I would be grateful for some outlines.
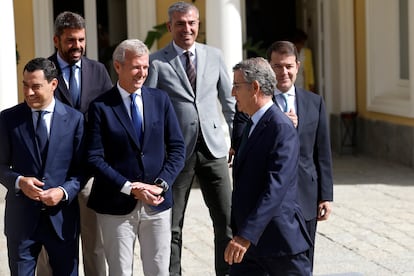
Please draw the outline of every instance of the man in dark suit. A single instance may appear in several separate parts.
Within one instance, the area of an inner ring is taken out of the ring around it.
[[[28,62],[24,68],[23,79],[25,102],[3,111],[0,115],[0,181],[7,189],[5,213],[5,230],[11,275],[34,275],[38,256],[43,245],[50,256],[49,260],[54,275],[78,275],[78,254],[79,210],[77,195],[81,188],[82,143],[84,126],[83,115],[79,112],[55,99],[53,93],[58,84],[56,66],[50,61],[43,58],[37,58]]]
[[[277,83],[277,87],[274,99],[277,104],[293,122],[299,135],[300,147],[298,178],[298,197],[301,208],[306,220],[307,228],[314,244],[315,240],[317,221],[327,220],[331,212],[331,202],[333,199],[333,185],[331,151],[329,133],[324,102],[321,96],[299,88],[295,88],[294,84],[300,63],[298,60],[298,54],[294,45],[287,41],[279,41],[272,44],[268,50],[267,57],[276,75]],[[307,254],[313,267],[314,246],[312,246]]]
[[[59,82],[55,93],[55,97],[64,103],[81,111],[87,121],[87,112],[90,102],[113,86],[107,71],[103,64],[84,57],[86,46],[85,21],[83,17],[78,14],[71,12],[62,12],[55,19],[53,43],[57,51],[49,59],[55,63],[59,73],[58,78]],[[92,180],[89,180],[78,196],[81,215],[81,236],[83,260],[84,272],[86,276],[106,276],[106,267],[101,234],[97,224],[96,213],[86,206],[90,192]],[[44,266],[39,264],[39,273],[45,275],[46,271],[41,270]],[[38,262],[42,265],[42,257]]]
[[[171,237],[171,226],[172,186],[176,177],[184,166],[185,154],[184,141],[174,109],[166,92],[153,88],[146,88],[143,84],[148,74],[149,60],[149,51],[143,42],[135,39],[122,41],[113,52],[114,67],[119,79],[116,86],[92,102],[89,112],[87,155],[88,163],[92,166],[95,177],[88,205],[98,213],[98,222],[102,229],[105,254],[108,262],[110,275],[132,275],[135,238],[139,238],[144,275],[168,275]]]
[[[298,135],[290,120],[276,107],[272,100],[276,82],[274,73],[268,62],[262,58],[253,58],[237,64],[233,69],[234,79],[232,94],[236,97],[238,111],[246,113],[250,117],[241,139],[239,147],[236,153],[233,168],[232,225],[234,238],[228,243],[225,253],[225,259],[231,266],[230,275],[310,275],[310,263],[305,253],[308,249],[311,243],[305,228],[303,216],[297,203],[297,174],[299,151]]]
[[[225,276],[228,272],[229,266],[224,262],[223,257],[225,246],[231,237],[230,220],[230,208],[231,188],[229,171],[226,159],[228,150],[223,129],[223,114],[231,133],[235,105],[234,100],[231,96],[231,83],[226,67],[219,50],[200,43],[195,42],[198,34],[199,22],[199,11],[192,3],[178,2],[171,5],[168,11],[169,19],[167,26],[174,40],[164,48],[150,55],[150,63],[149,75],[146,82],[147,86],[160,88],[168,93],[178,117],[186,144],[186,162],[185,167],[174,184],[173,189],[174,202],[172,220],[172,235],[170,271],[171,275],[181,275],[182,230],[184,223],[185,212],[193,181],[198,181],[213,223],[215,250],[215,267],[217,276]]]

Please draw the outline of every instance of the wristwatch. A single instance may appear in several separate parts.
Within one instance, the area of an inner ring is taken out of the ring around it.
[[[168,183],[164,180],[160,178],[156,178],[154,182],[154,184],[158,187],[159,187],[163,189],[163,191],[161,195],[165,194],[165,192],[167,192],[169,188],[169,187]]]

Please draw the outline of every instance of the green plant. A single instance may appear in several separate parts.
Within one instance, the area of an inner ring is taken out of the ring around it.
[[[260,41],[254,44],[253,45],[252,38],[248,38],[246,42],[244,43],[243,48],[243,49],[251,52],[258,56],[265,58],[266,58],[266,49],[262,47],[263,41]]]
[[[164,23],[157,25],[153,27],[153,30],[148,31],[146,38],[144,42],[147,46],[150,49],[153,45],[155,41],[160,39],[164,34],[168,32],[167,25],[165,21]]]

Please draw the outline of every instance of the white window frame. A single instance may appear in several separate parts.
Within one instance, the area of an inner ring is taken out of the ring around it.
[[[366,26],[367,80],[366,84],[367,88],[367,110],[370,111],[405,117],[414,118],[414,87],[412,83],[414,79],[414,68],[410,65],[408,80],[400,79],[399,20],[399,1],[379,0],[366,0]],[[414,45],[414,17],[408,17],[409,53],[409,65],[414,64],[414,50],[411,45]],[[412,1],[408,1],[408,14],[413,14],[414,5]]]

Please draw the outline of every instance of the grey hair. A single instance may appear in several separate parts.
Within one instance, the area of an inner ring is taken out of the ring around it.
[[[250,83],[256,81],[259,83],[261,90],[264,94],[272,97],[276,88],[276,79],[275,74],[267,60],[261,57],[254,57],[256,58],[251,58],[243,61],[237,64],[233,68],[233,72],[240,71],[243,75],[245,80]]]
[[[141,41],[137,39],[128,39],[123,41],[116,47],[116,48],[113,53],[113,59],[114,63],[116,61],[122,64],[123,64],[125,60],[125,56],[126,52],[130,52],[138,56],[148,55],[149,53],[148,47]]]
[[[198,19],[199,17],[199,12],[198,8],[194,5],[193,4],[181,1],[180,1],[171,5],[168,9],[169,22],[170,22],[172,21],[172,17],[175,12],[182,13],[186,13],[191,10],[192,10],[196,11],[197,17]]]
[[[85,19],[80,15],[76,13],[66,11],[61,13],[56,17],[54,25],[54,34],[58,37],[62,35],[65,29],[85,29],[86,23],[85,24]]]

